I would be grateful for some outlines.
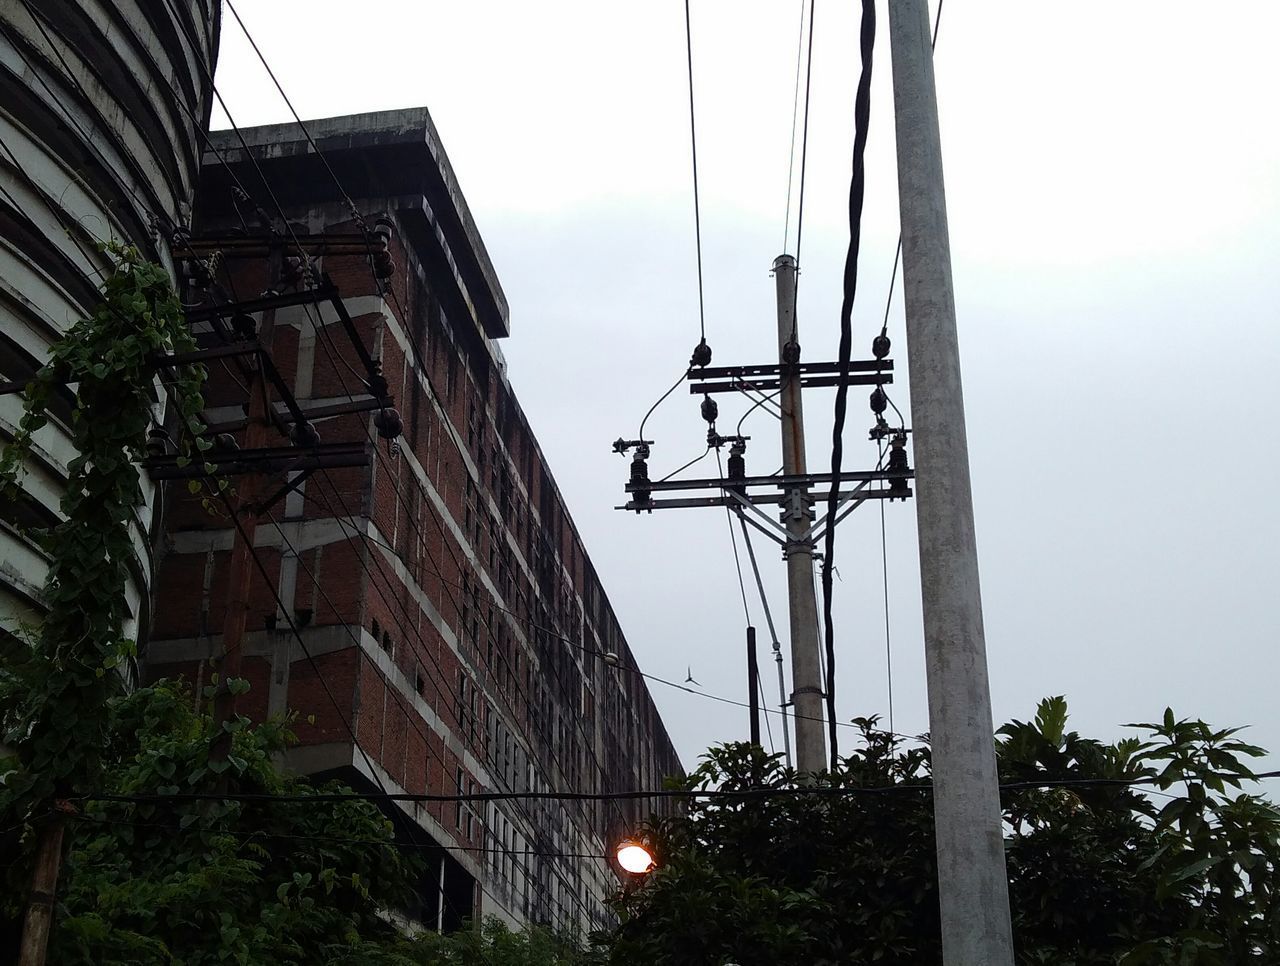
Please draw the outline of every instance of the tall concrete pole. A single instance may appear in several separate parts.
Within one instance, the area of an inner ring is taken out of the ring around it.
[[[1007,880],[1001,822],[960,369],[927,0],[890,0],[889,9],[897,141],[903,272],[917,487],[916,494],[930,722],[943,954],[945,966],[1012,966],[1013,960]]]
[[[792,702],[795,724],[797,769],[801,772],[817,772],[827,767],[816,599],[813,578],[812,499],[806,487],[789,490],[781,512],[789,536],[783,552],[787,564],[793,683]],[[795,314],[797,265],[794,257],[782,254],[773,261],[776,284],[781,393],[779,398],[784,475],[806,474],[806,463],[801,381],[798,369],[799,345]]]

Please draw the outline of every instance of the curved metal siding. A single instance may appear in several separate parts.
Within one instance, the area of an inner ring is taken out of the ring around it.
[[[173,270],[166,240],[154,227],[187,223],[196,180],[209,108],[219,17],[219,0],[5,0],[0,6],[0,299],[0,381],[22,380],[47,357],[48,346],[68,325],[92,310],[107,262],[96,246],[108,238],[128,241]],[[37,435],[37,463],[24,483],[26,506],[0,508],[0,628],[38,615],[37,592],[44,579],[45,559],[13,526],[16,520],[49,521],[57,512],[68,461],[75,455],[65,425],[56,419]],[[151,562],[150,534],[155,490],[144,482],[144,500],[133,523],[137,560],[127,592],[137,631],[146,629]],[[0,434],[8,436],[21,413],[17,396],[0,396]]]

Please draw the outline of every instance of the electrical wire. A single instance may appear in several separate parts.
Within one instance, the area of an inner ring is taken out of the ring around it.
[[[231,13],[265,69],[312,149],[322,163],[341,194],[357,225],[363,229],[364,225],[363,217],[350,197],[343,188],[339,179],[325,156],[301,119],[269,64],[241,18],[231,0],[222,0]]]
[[[726,518],[729,529],[738,582],[746,625],[750,626],[752,622],[745,591],[745,586],[737,544],[736,536],[734,532],[732,515],[729,506],[725,505]],[[719,478],[724,481],[723,466],[718,448],[716,448],[716,456]]]
[[[849,206],[850,241],[844,269],[844,289],[840,317],[839,363],[841,378],[837,386],[832,435],[831,471],[833,478],[827,501],[827,525],[822,573],[823,611],[826,638],[828,735],[833,769],[838,760],[837,733],[835,718],[836,665],[832,608],[835,527],[843,449],[843,434],[847,402],[852,333],[852,308],[856,296],[862,213],[865,189],[865,154],[870,114],[870,90],[876,22],[875,0],[862,0],[862,15],[860,31],[860,48],[862,64],[855,100],[855,133]]]
[[[685,380],[691,371],[691,368],[686,368],[672,386],[662,394],[646,413],[641,422],[639,432],[637,438],[640,442],[644,440],[644,428],[649,418],[662,402],[666,400]]]
[[[78,813],[71,815],[72,819],[100,825],[114,825],[155,830],[175,834],[196,830],[207,833],[252,839],[261,838],[315,842],[325,842],[342,845],[371,846],[397,850],[404,849],[466,853],[491,851],[488,847],[437,843],[413,843],[318,834],[296,834],[276,832],[260,829],[248,831],[204,828],[192,825],[184,828],[151,822],[137,822]],[[503,849],[507,854],[554,858],[611,860],[611,856],[601,853],[548,852],[522,849],[518,850]],[[103,802],[103,804],[128,804],[119,802]]]
[[[30,62],[4,26],[0,24],[0,29],[29,72],[40,84],[62,111],[63,116],[80,136],[83,144],[97,156],[100,162],[109,170],[113,167],[97,146],[98,139],[86,132],[39,72]],[[87,105],[96,102],[86,91],[46,30],[39,15],[29,0],[19,0],[47,46],[62,67],[65,76],[73,84]],[[126,180],[117,180],[117,184],[131,196],[142,212],[153,220],[166,222],[172,225],[172,219],[162,211],[151,207]],[[142,185],[150,186],[150,179],[143,175],[134,157],[128,154],[124,160]],[[159,204],[158,198],[152,197],[151,204]]]
[[[253,47],[255,52],[263,64],[282,98],[285,101],[308,142],[312,148],[322,160],[327,171],[341,195],[353,213],[358,223],[362,224],[363,220],[351,199],[349,195],[345,190],[329,162],[325,157],[304,123],[298,115],[282,86],[256,43],[241,19],[233,9],[233,12],[242,30]],[[250,154],[250,159],[253,163],[264,185],[270,194],[286,225],[288,228],[288,221],[283,211],[275,197],[271,192],[264,173],[258,165],[256,159],[253,159],[244,142],[243,137],[235,126],[234,121],[226,107],[219,96],[219,102],[223,107],[224,113],[226,113],[229,121],[235,129],[237,136],[245,150],[246,154]],[[419,364],[418,368],[423,374],[427,382],[428,387],[437,404],[441,407],[442,412],[447,412],[447,409],[435,389],[434,385],[427,374],[425,366]],[[460,453],[464,451],[461,442],[451,424],[446,417],[442,421],[448,426],[455,445]],[[400,304],[398,297],[393,287],[389,290],[396,307],[397,311],[401,317],[407,319],[408,315]],[[586,745],[595,761],[596,766],[603,778],[603,769],[595,755],[595,751],[593,745],[588,741]],[[373,271],[370,264],[370,270],[373,275],[375,285],[381,292],[382,288],[381,281]],[[318,340],[325,349],[326,353],[332,363],[333,355],[322,340],[318,338]],[[342,383],[344,392],[351,398],[353,398],[345,383],[338,372],[340,382]],[[558,673],[556,678],[563,695],[564,687],[562,677]],[[452,549],[445,544],[446,548],[454,558],[455,565],[461,566],[453,554]],[[572,716],[580,730],[582,730],[582,725],[577,716]],[[376,439],[373,438],[375,458],[378,452]],[[397,500],[401,500],[402,496],[399,492],[398,487],[396,487]],[[304,306],[309,319],[311,318],[309,308]],[[441,522],[437,520],[437,524],[443,532],[443,526]],[[312,321],[313,328],[319,329],[313,318]],[[372,438],[367,426],[365,427],[366,433]],[[407,518],[412,522],[412,515]],[[430,555],[429,548],[426,552]],[[455,607],[457,607],[457,603],[455,599]],[[461,611],[459,608],[459,614],[461,617]],[[668,395],[675,387],[673,386]],[[488,629],[492,632],[492,628]],[[337,494],[336,487],[335,494]]]
[[[709,443],[702,453],[660,479],[656,482],[665,482],[674,476],[705,458],[714,449]]]
[[[807,163],[807,142],[809,122],[809,110],[811,86],[815,4],[814,0],[810,0],[809,11],[809,29],[807,62],[805,75],[804,117],[801,152],[801,168],[798,205],[796,254],[797,276],[799,264],[801,247]],[[796,336],[796,319],[793,304],[793,328],[791,339],[794,343]],[[798,277],[796,288],[798,293]]]
[[[486,853],[490,848],[483,846],[462,846],[431,842],[426,843],[367,839],[318,834],[303,835],[262,830],[246,831],[204,828],[189,826],[185,828],[153,822],[138,822],[79,813],[68,816],[73,820],[101,827],[113,826],[134,828],[166,833],[170,835],[182,835],[195,831],[252,841],[260,839],[314,843],[327,843],[343,846],[358,847],[365,846],[398,851],[405,850],[440,854],[442,862],[446,853]],[[608,861],[610,857],[595,853],[575,853],[501,849],[506,854],[513,857],[513,867],[523,872],[527,865],[514,859],[516,855],[564,859],[598,859]],[[457,908],[445,892],[439,891],[437,886],[432,891],[460,923],[472,917]],[[507,900],[491,891],[482,878],[472,878],[485,895],[505,907]],[[425,899],[414,887],[409,890],[426,906]]]
[[[149,803],[188,801],[222,801],[320,804],[347,801],[441,802],[447,803],[503,801],[512,798],[539,800],[606,801],[658,799],[701,799],[711,801],[734,801],[794,797],[841,797],[878,796],[909,792],[932,792],[933,782],[913,782],[887,785],[851,785],[805,784],[789,787],[759,787],[747,789],[655,789],[593,793],[538,792],[484,793],[450,796],[393,793],[384,795],[368,793],[319,793],[308,795],[253,793],[90,794],[69,798],[70,802]],[[1168,780],[1156,775],[1131,778],[1089,778],[1037,779],[1003,782],[997,786],[1000,792],[1012,792],[1064,788],[1129,788],[1159,785]],[[1280,778],[1280,770],[1254,773],[1226,772],[1208,773],[1204,776],[1222,780],[1256,782]]]
[[[287,218],[285,218],[283,211],[280,207],[278,202],[275,198],[273,193],[271,192],[265,176],[256,162],[244,141],[243,137],[239,132],[238,128],[236,128],[237,137],[240,139],[242,147],[244,147],[247,155],[254,166],[272,198],[272,199],[285,222],[285,226],[292,236],[292,230],[288,223]],[[262,59],[264,64],[277,88],[288,104],[288,99],[280,85],[278,80],[266,62],[260,50],[250,37],[250,41],[253,45],[260,59]],[[347,195],[340,182],[337,178],[331,166],[327,164],[327,159],[325,159],[325,166],[336,185],[343,196],[348,202],[350,205],[350,200],[349,195]],[[319,151],[319,149],[310,135],[309,131],[306,130],[306,125],[302,123],[300,118],[298,118],[296,112],[293,112],[295,117],[303,131],[308,141],[316,152],[323,158],[323,153]],[[428,385],[439,406],[443,407],[443,403],[431,382],[429,376],[426,376],[425,366],[421,366],[419,367],[427,379]],[[601,775],[603,778],[603,770],[598,760],[595,755],[595,750],[592,744],[588,741],[586,745],[591,754],[597,769],[600,770]],[[454,441],[460,452],[463,451],[461,444],[457,437],[456,432],[446,418],[444,421],[448,426],[450,433],[453,437]],[[397,310],[402,317],[407,317],[399,303],[394,288],[390,288],[390,292],[392,299],[396,304]],[[218,95],[219,102],[222,106],[225,113],[227,113],[228,119],[232,123],[233,129],[235,126],[230,114],[226,109],[226,105]],[[556,679],[562,691],[563,691],[564,687],[563,677],[557,674]],[[569,716],[574,719],[580,730],[582,727],[581,721],[577,720],[577,716]],[[378,286],[381,290],[381,284],[374,274],[375,282]],[[445,545],[452,555],[452,549],[446,543]],[[700,256],[700,227],[699,229],[699,258]],[[241,28],[245,29],[242,21],[241,23]],[[249,36],[247,29],[245,30],[246,36]],[[322,346],[324,345],[323,340],[317,340],[321,342]],[[691,92],[691,107],[692,105],[692,90]],[[218,94],[215,86],[214,93]],[[355,212],[358,219],[359,213]],[[376,439],[375,442],[375,454],[376,452]],[[290,108],[292,112],[292,106],[290,103]],[[696,169],[696,158],[695,160],[695,171]],[[341,380],[341,375],[339,372],[339,377]],[[442,412],[447,410],[442,408]],[[701,300],[701,291],[700,293],[700,302]],[[307,315],[310,316],[309,310]],[[327,346],[325,351],[328,352]],[[455,556],[455,564],[457,562]],[[239,20],[238,15],[236,20]],[[225,158],[223,162],[225,165]],[[350,395],[348,390],[348,395]]]
[[[799,110],[799,96],[800,76],[804,45],[805,7],[804,0],[799,0],[800,20],[797,38],[796,68],[793,95],[793,114],[791,124],[785,213],[784,218],[784,238],[782,252],[786,252],[789,239],[789,232],[797,125]]]
[[[889,585],[887,562],[887,547],[885,502],[882,498],[879,503],[882,567],[882,580],[885,646],[889,731],[894,732],[894,702],[893,669],[890,622]],[[880,453],[878,464],[882,464],[884,460],[883,444],[881,441],[878,447]]]
[[[580,651],[585,655],[606,660],[611,656],[606,652],[596,650],[562,635],[552,628],[494,602],[494,611],[502,612],[557,641]],[[748,704],[735,699],[688,687],[679,683],[625,664],[617,664],[616,669],[633,674],[646,680],[702,698],[748,709]],[[768,708],[764,708],[767,713],[800,720],[826,720]],[[438,570],[424,568],[425,572],[430,573],[444,583],[460,588],[462,586]],[[368,534],[363,534],[367,541],[392,553],[400,553],[395,548]],[[927,736],[895,733],[896,737],[916,741],[927,741]],[[347,526],[358,532],[354,524],[334,515],[333,519],[340,527]],[[836,722],[840,727],[853,728],[860,727],[849,722]],[[877,732],[886,733],[881,729],[871,729]]]
[[[791,764],[791,752],[786,711],[786,699],[781,676],[781,646],[774,623],[743,511],[739,507],[737,514],[749,560],[754,574],[762,609],[770,635],[771,646],[778,666],[780,692],[779,696],[785,754],[788,768]],[[767,708],[767,702],[764,698],[762,681],[761,683],[761,706]],[[765,720],[767,726],[769,718],[766,713]]]
[[[239,519],[238,512],[224,492],[218,493],[241,540],[245,543],[250,557],[259,573],[262,582],[266,585],[323,690],[352,742],[353,748],[359,752],[368,770],[369,775],[382,791],[384,796],[388,794],[385,784],[379,772],[362,745],[332,691],[325,677],[295,623],[290,610],[285,605],[267,570]],[[411,838],[416,834],[416,821],[410,820],[407,826]],[[421,901],[425,901],[422,896],[417,896]]]
[[[694,89],[694,84],[690,14],[690,0],[685,0],[684,6],[685,16],[689,96],[689,109],[692,163],[698,284],[700,330],[702,341],[706,339],[700,212]]]
[[[885,335],[887,332],[889,315],[893,297],[895,283],[899,268],[903,240],[901,230],[897,241],[886,301],[884,318],[880,335]],[[942,9],[944,0],[938,0],[938,5],[935,16],[931,40],[931,51],[935,50],[939,32]]]

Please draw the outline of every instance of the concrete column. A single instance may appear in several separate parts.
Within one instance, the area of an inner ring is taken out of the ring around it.
[[[782,520],[789,534],[784,550],[787,568],[792,660],[792,704],[795,716],[797,770],[812,773],[827,768],[817,608],[813,580],[812,499],[806,487],[790,489],[782,506]],[[783,254],[773,262],[776,284],[781,393],[779,397],[784,475],[807,474],[801,384],[798,370],[788,367],[799,361],[798,332],[795,313],[797,264],[794,257]]]
[[[916,494],[930,720],[943,950],[945,966],[1013,966],[1012,941],[966,437],[927,0],[889,0],[903,252],[902,256],[917,487]]]

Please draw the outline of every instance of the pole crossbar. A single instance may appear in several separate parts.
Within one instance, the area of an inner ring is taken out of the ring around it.
[[[781,490],[806,489],[816,485],[829,484],[836,481],[831,473],[801,474],[734,478],[730,477],[699,478],[688,480],[655,481],[644,483],[629,483],[624,486],[627,493],[641,490],[668,491],[687,489],[736,489],[771,486]],[[912,470],[897,470],[881,469],[864,471],[844,471],[839,474],[838,483],[860,483],[870,481],[890,481],[911,479],[915,476]]]
[[[777,390],[798,381],[800,388],[820,388],[844,385],[878,386],[892,384],[894,380],[892,374],[869,373],[865,374],[852,374],[846,377],[838,375],[816,375],[784,376],[780,378],[748,379],[734,375],[722,381],[710,381],[690,384],[689,391],[692,395],[712,393],[741,392],[750,389],[761,391]]]
[[[366,466],[371,460],[368,442],[324,444],[305,449],[292,446],[266,447],[201,453],[185,465],[180,465],[175,455],[149,457],[143,461],[143,467],[155,480],[209,478],[221,476],[255,474]]]

